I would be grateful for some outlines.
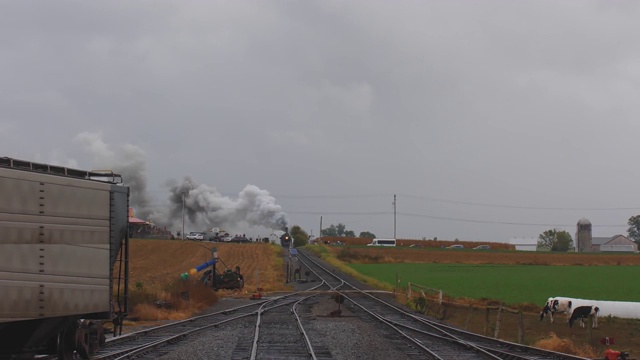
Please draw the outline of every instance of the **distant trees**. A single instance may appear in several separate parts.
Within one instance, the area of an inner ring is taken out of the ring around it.
[[[321,236],[336,237],[356,237],[354,230],[347,230],[345,225],[341,223],[335,225],[331,225],[327,228],[321,230]],[[360,237],[363,237],[362,234],[367,234],[371,236],[371,238],[375,238],[375,235],[369,232],[362,232]]]
[[[331,225],[327,228],[321,230],[321,236],[340,237],[344,236],[345,231],[346,227],[344,224],[340,223],[337,225]]]
[[[637,215],[630,217],[628,221],[629,228],[628,229],[628,237],[632,240],[639,245],[640,245],[640,215]]]
[[[539,235],[537,246],[549,248],[551,251],[564,252],[568,251],[573,248],[573,241],[571,236],[568,232],[561,230],[551,229],[546,231]]]
[[[574,249],[573,239],[569,233],[565,231],[561,231],[556,233],[556,241],[551,248],[551,251],[566,252],[570,250]]]
[[[364,231],[359,234],[360,239],[361,238],[372,238],[370,239],[376,238],[376,235],[368,231]]]
[[[297,225],[293,225],[290,230],[290,234],[293,238],[294,244],[293,242],[294,247],[300,247],[308,244],[309,235],[299,226]]]

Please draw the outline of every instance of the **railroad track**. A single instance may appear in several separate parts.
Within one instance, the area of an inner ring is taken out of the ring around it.
[[[194,335],[233,322],[242,321],[255,316],[255,326],[251,341],[240,339],[233,353],[232,359],[272,359],[276,356],[280,359],[299,359],[303,358],[322,359],[331,359],[330,352],[308,336],[303,324],[310,316],[301,316],[299,312],[304,309],[305,302],[322,293],[322,288],[330,289],[326,283],[322,282],[308,290],[257,301],[251,304],[236,307],[225,310],[139,331],[108,339],[104,348],[97,353],[94,359],[109,359],[154,358],[171,352],[174,345]]]
[[[317,295],[301,295],[288,299],[287,305],[267,311],[263,311],[258,314],[250,359],[272,359],[276,358],[283,359],[288,359],[319,358],[315,350],[307,333],[302,319],[298,313],[299,308],[303,302]],[[325,358],[327,354],[323,354]]]
[[[227,324],[242,323],[230,359],[333,359],[331,351],[326,347],[320,334],[309,335],[315,331],[310,321],[318,321],[318,315],[313,315],[311,310],[320,300],[317,295],[333,294],[334,299],[341,295],[345,307],[360,319],[371,324],[371,328],[392,346],[398,349],[409,359],[456,359],[561,360],[588,360],[581,357],[543,350],[487,337],[450,327],[421,315],[408,311],[391,301],[383,298],[375,291],[362,289],[346,280],[335,271],[326,267],[303,251],[298,251],[300,260],[320,282],[316,285],[309,283],[306,290],[258,300],[250,304],[163,325],[108,339],[104,348],[96,354],[95,359],[114,359],[153,358],[172,353],[185,340],[212,330],[223,332]]]
[[[149,356],[153,354],[159,356],[170,351],[169,346],[200,332],[234,321],[254,315],[259,307],[274,300],[263,300],[250,304],[236,307],[214,313],[199,316],[175,322],[130,333],[117,337],[107,339],[105,346],[95,355],[94,359],[119,359],[132,358],[140,356]]]
[[[504,341],[472,333],[451,327],[425,317],[417,315],[401,308],[392,302],[384,300],[346,281],[337,274],[324,266],[303,251],[298,251],[302,262],[317,276],[328,284],[348,302],[354,312],[366,315],[366,321],[384,325],[387,331],[403,339],[407,356],[411,358],[436,359],[497,359],[520,360],[587,360],[586,358],[555,352]]]

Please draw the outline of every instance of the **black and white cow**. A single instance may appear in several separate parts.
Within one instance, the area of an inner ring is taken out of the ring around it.
[[[540,320],[542,321],[545,315],[549,315],[550,321],[553,324],[553,313],[567,313],[567,321],[571,315],[572,301],[564,299],[549,298],[547,302],[540,313]]]
[[[592,316],[592,324],[593,328],[597,328],[597,320],[600,309],[596,306],[579,306],[574,309],[569,320],[569,326],[572,327],[575,320],[580,319],[580,323],[581,327],[585,328],[584,319]]]

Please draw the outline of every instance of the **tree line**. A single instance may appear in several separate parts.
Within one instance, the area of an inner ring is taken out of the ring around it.
[[[327,228],[321,230],[321,236],[336,237],[356,237],[354,230],[346,230],[346,225],[340,223],[336,225],[331,225]],[[376,235],[368,231],[364,231],[360,233],[358,237],[363,238],[376,238]]]
[[[565,252],[575,250],[574,242],[571,235],[567,231],[556,229],[549,229],[540,234],[539,233],[537,245],[548,249],[555,252]],[[347,230],[346,225],[339,222],[337,225],[332,224],[328,227],[321,230],[321,236],[334,237],[356,237],[354,230]],[[630,239],[640,246],[640,215],[636,215],[629,218],[627,223],[629,227],[627,231],[629,240]],[[294,240],[294,246],[303,246],[309,243],[309,235],[300,226],[295,225],[291,228],[290,233]],[[358,237],[363,238],[376,238],[376,235],[368,231],[361,231]]]
[[[331,225],[327,228],[321,230],[321,236],[334,237],[356,237],[354,231],[346,229],[346,225],[340,223],[337,225]],[[293,225],[290,229],[289,233],[293,239],[295,248],[309,244],[310,235],[305,231],[298,225]],[[367,231],[364,231],[359,234],[359,238],[376,238],[375,234]]]

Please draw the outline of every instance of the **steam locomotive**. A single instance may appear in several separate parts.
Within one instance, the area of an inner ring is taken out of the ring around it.
[[[288,233],[288,229],[286,229],[284,233],[280,237],[280,243],[283,248],[291,248],[293,244],[292,238],[290,234]]]

